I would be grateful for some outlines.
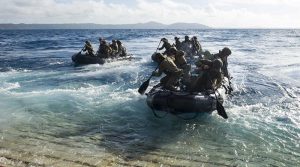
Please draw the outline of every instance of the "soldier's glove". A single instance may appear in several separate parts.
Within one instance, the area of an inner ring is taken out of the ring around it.
[[[158,72],[154,71],[152,72],[152,76],[158,76]]]

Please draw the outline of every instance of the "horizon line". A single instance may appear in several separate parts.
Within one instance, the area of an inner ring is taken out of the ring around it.
[[[170,25],[179,23],[188,24],[197,24],[208,27],[209,28],[200,28],[203,29],[300,29],[300,27],[214,27],[199,23],[191,22],[176,22],[167,24],[154,21],[148,21],[150,22],[145,22],[129,23],[115,24],[111,23],[107,24],[97,23],[0,23],[0,25],[6,25],[4,24],[11,25],[64,25],[71,24],[78,25],[82,24],[82,25],[86,24],[101,25],[119,25],[117,26],[126,25],[142,24],[153,23],[158,23],[164,25]],[[102,29],[100,28],[85,28],[88,29]],[[122,29],[130,29],[128,28],[119,28]],[[119,29],[117,28],[110,28],[113,29]],[[151,29],[157,29],[155,28],[148,28]],[[165,29],[163,28],[156,28],[159,29]],[[49,29],[51,29],[50,27]],[[66,29],[68,29],[67,27]],[[81,27],[80,29],[82,29]],[[135,29],[134,27],[133,29]],[[169,27],[168,29],[170,29]],[[174,29],[176,29],[175,27]]]

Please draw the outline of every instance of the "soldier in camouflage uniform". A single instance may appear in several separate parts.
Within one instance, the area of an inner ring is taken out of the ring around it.
[[[105,58],[110,58],[112,53],[112,50],[105,40],[102,40],[99,47],[98,54],[100,57]]]
[[[223,77],[221,67],[222,69],[223,64],[221,59],[209,60],[202,59],[196,62],[196,66],[201,70],[204,72],[194,79],[191,84],[191,91],[201,92],[202,91],[210,89],[214,90],[220,87],[222,82]]]
[[[192,41],[192,49],[195,55],[201,55],[202,53],[202,48],[199,41],[198,41],[196,36],[194,36],[191,41]]]
[[[175,46],[177,50],[181,50],[181,43],[180,38],[176,37],[173,39],[175,39],[175,43],[172,45]]]
[[[163,43],[162,48],[161,46],[158,50],[166,49],[165,50],[163,54],[167,54],[169,50],[172,46],[168,41],[166,38],[162,38],[161,40]]]
[[[167,75],[161,79],[160,82],[163,87],[169,90],[173,91],[177,91],[176,87],[175,86],[182,75],[183,74],[183,70],[178,68],[173,61],[171,57],[169,57],[165,56],[160,53],[154,53],[152,56],[152,60],[153,60],[158,63],[159,63],[159,67],[158,71],[154,71],[152,75],[155,76],[161,76],[162,72],[163,73]]]
[[[118,51],[118,45],[116,41],[117,40],[112,40],[112,44],[110,44],[110,49],[111,47],[112,51],[111,55],[114,57],[115,57]]]
[[[215,53],[214,58],[219,58],[221,59],[223,64],[222,71],[225,77],[228,77],[226,78],[231,79],[231,77],[228,71],[228,63],[227,59],[229,55],[231,55],[232,52],[231,51],[228,47],[224,47],[221,51],[218,51],[220,52],[216,54]]]
[[[117,55],[120,55],[118,56],[123,57],[127,55],[127,54],[125,46],[123,46],[122,42],[118,40],[117,41],[118,47],[118,51]]]
[[[85,45],[83,49],[83,51],[87,51],[86,55],[95,56],[94,51],[92,45],[88,40],[87,42],[86,40]]]

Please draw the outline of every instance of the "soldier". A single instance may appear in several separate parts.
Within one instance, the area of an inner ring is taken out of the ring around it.
[[[166,55],[171,58],[172,58],[172,59],[177,67],[181,69],[184,69],[187,64],[187,62],[185,58],[185,54],[184,51],[180,51],[175,48],[176,47],[171,47],[169,50],[168,54]]]
[[[212,54],[207,50],[206,49],[203,53],[203,59],[213,60],[214,59],[214,55]]]
[[[220,87],[222,82],[223,77],[222,74],[221,69],[223,65],[222,61],[223,60],[219,59],[212,60],[214,61],[202,59],[197,62],[196,61],[196,66],[202,70],[203,72],[203,74],[198,76],[191,84],[191,91],[201,92],[202,91],[210,89],[214,90]]]
[[[121,57],[123,57],[127,55],[126,49],[123,45],[121,41],[117,40],[118,48],[118,53],[117,54]]]
[[[175,56],[177,52],[177,49],[175,47],[171,47],[168,51],[166,55],[172,59],[175,64]]]
[[[187,62],[185,58],[185,52],[183,51],[178,50],[174,47],[171,47],[168,54],[166,55],[169,57],[173,60],[175,64],[178,68],[183,70],[182,80],[182,84],[186,85],[189,84],[190,80],[190,71],[191,67]]]
[[[182,76],[183,72],[181,69],[177,68],[177,67],[173,61],[172,58],[165,56],[160,53],[154,53],[152,56],[152,60],[158,63],[159,63],[159,67],[158,71],[154,71],[152,75],[155,76],[161,76],[162,73],[164,73],[167,75],[161,79],[160,82],[162,86],[166,89],[173,91],[177,91],[176,87],[175,86],[177,83],[180,77]]]
[[[219,58],[221,59],[223,64],[222,69],[222,71],[225,77],[228,77],[226,78],[231,79],[230,75],[228,71],[228,63],[227,59],[229,55],[231,55],[232,52],[231,51],[228,47],[224,47],[221,51],[218,51],[220,52],[214,55],[215,58]]]
[[[100,37],[99,38],[99,39],[100,44],[103,39],[104,41],[104,38]]]
[[[112,52],[112,50],[108,44],[107,44],[105,40],[102,40],[100,44],[99,51],[99,56],[103,58],[109,58],[111,56]]]
[[[189,36],[185,36],[185,40],[181,43],[181,49],[186,52],[187,55],[191,56],[192,54],[192,43],[190,39],[189,40]]]
[[[198,41],[196,36],[195,35],[192,39],[192,48],[194,49],[192,49],[194,53],[195,54],[200,56],[202,53],[202,48],[199,41]]]
[[[118,50],[118,45],[116,41],[117,40],[112,40],[112,44],[110,44],[110,48],[112,49],[112,54],[110,55],[115,56],[117,54]]]
[[[105,38],[99,37],[99,45],[96,55],[99,56],[100,56],[100,52],[101,44],[104,39]]]
[[[185,52],[183,51],[177,50],[176,54],[175,55],[175,63],[177,67],[183,70],[183,73],[182,82],[185,86],[186,85],[189,83],[191,74],[190,73],[191,67],[187,62],[185,58]]]
[[[175,43],[172,45],[175,46],[177,50],[180,50],[181,48],[181,43],[180,38],[176,37],[173,39],[175,39]]]
[[[185,45],[187,47],[191,47],[192,42],[191,41],[189,38],[189,36],[185,36],[185,39],[182,43],[182,45]]]
[[[165,48],[165,52],[162,54],[167,54],[169,50],[172,46],[168,41],[166,38],[162,38],[161,40],[163,43],[162,47],[159,48],[159,50],[161,50]]]
[[[89,41],[85,41],[85,47],[84,45],[83,51],[87,51],[86,55],[95,56],[94,51],[92,45]]]

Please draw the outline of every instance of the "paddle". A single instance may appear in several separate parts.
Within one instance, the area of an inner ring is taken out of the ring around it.
[[[224,107],[223,106],[219,101],[217,97],[215,91],[214,94],[215,92],[215,97],[217,102],[216,106],[218,114],[219,115],[223,117],[225,119],[229,118],[228,117]]]
[[[219,115],[223,117],[225,119],[229,118],[228,117],[226,112],[225,109],[221,103],[218,99],[216,93],[217,89],[216,91],[213,87],[213,89],[216,101],[216,107],[218,114]],[[209,79],[212,85],[213,85],[213,83],[211,78],[208,74],[209,78]]]
[[[79,54],[83,51],[84,47],[77,53]]]
[[[152,77],[152,75],[148,78],[149,79],[144,82],[143,83],[139,88],[138,91],[141,95],[143,95],[148,87],[151,79]],[[161,43],[161,41],[160,41],[155,53],[156,53]],[[158,69],[159,65],[158,63],[158,65],[154,71],[156,71]]]
[[[142,96],[144,94],[149,85],[151,79],[153,75],[152,75],[147,79],[149,80],[147,80],[142,84],[138,90],[138,91]],[[159,65],[158,65],[154,71],[156,71],[158,69]]]
[[[229,79],[228,77],[229,85],[229,93],[230,95],[233,90],[231,81],[232,77],[230,77]]]

